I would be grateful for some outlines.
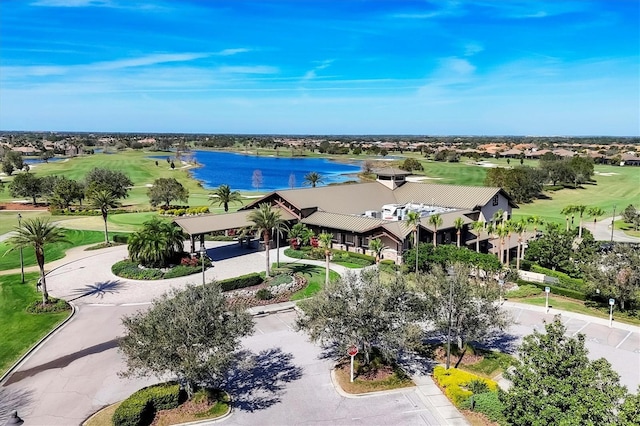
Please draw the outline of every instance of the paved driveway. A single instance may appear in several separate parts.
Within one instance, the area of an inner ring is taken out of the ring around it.
[[[16,408],[29,425],[62,425],[77,424],[100,407],[123,399],[137,389],[155,381],[151,379],[121,379],[117,374],[123,367],[123,361],[117,351],[115,340],[122,333],[120,317],[147,307],[150,300],[172,287],[180,287],[189,282],[201,283],[199,276],[156,282],[121,280],[110,273],[110,265],[126,256],[126,249],[117,247],[61,267],[51,272],[48,281],[52,295],[72,299],[78,308],[76,316],[22,363],[0,388],[0,424],[4,424],[7,413]],[[332,361],[322,358],[321,349],[307,341],[305,336],[290,329],[295,313],[287,312],[256,318],[256,333],[244,340],[245,353],[239,359],[240,367],[225,386],[233,392],[237,405],[234,414],[223,422],[230,424],[433,424],[443,424],[440,416],[446,408],[436,411],[432,402],[444,397],[437,392],[430,396],[429,380],[418,379],[419,387],[389,394],[362,398],[344,398],[333,388],[329,372]],[[622,382],[634,391],[640,381],[639,328],[617,324],[610,330],[607,321],[574,314],[562,314],[571,334],[578,331],[586,334],[591,358],[605,356],[622,376]],[[207,271],[207,280],[235,276],[264,269],[264,254],[259,252],[242,252],[243,256],[232,256],[240,248],[221,244],[211,244],[208,254],[216,260],[214,268]],[[516,344],[521,337],[543,327],[542,321],[552,319],[553,309],[549,315],[541,308],[506,303],[505,308],[512,311],[515,322],[503,343]]]

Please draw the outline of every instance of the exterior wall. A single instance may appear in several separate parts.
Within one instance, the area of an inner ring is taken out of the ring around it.
[[[498,199],[497,201],[497,205],[493,205],[493,200],[490,200],[486,205],[482,207],[481,212],[479,219],[486,222],[490,222],[492,219],[494,213],[501,209],[507,214],[507,218],[511,217],[512,210],[509,204],[507,199],[501,194],[497,194]]]

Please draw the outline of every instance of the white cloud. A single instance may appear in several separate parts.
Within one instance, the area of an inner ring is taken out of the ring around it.
[[[145,66],[153,65],[172,62],[185,62],[210,56],[208,53],[173,53],[169,54],[155,54],[134,58],[100,62],[89,65],[90,68],[104,70],[109,70]]]
[[[278,69],[270,66],[259,65],[257,66],[227,66],[219,68],[218,71],[222,73],[237,74],[273,74],[278,73]]]
[[[464,56],[472,56],[483,51],[485,49],[484,48],[481,44],[473,42],[471,42],[464,45]]]
[[[302,78],[303,81],[307,81],[315,79],[317,76],[317,71],[319,71],[328,68],[333,62],[333,60],[323,60],[325,61],[320,61],[317,66],[310,70],[306,72],[304,76]]]
[[[30,4],[33,6],[56,7],[107,7],[111,5],[110,1],[106,0],[39,0]]]
[[[235,54],[250,52],[250,49],[242,48],[236,48],[234,49],[225,49],[217,53],[217,55],[222,56],[226,56],[237,55]]]

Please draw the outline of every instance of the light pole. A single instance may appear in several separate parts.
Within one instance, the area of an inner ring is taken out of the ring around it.
[[[549,311],[549,299],[550,287],[546,286],[548,287],[545,287],[546,299],[545,305],[546,313],[550,312]]]
[[[615,304],[615,300],[614,298],[610,298],[609,301],[610,308],[609,325],[610,329],[612,327],[613,315],[613,308]]]
[[[20,246],[19,251],[21,270],[21,282],[23,285],[25,281],[24,274],[24,267],[23,254],[23,250],[22,246]],[[20,213],[19,212],[17,216],[18,222],[18,228],[22,229],[21,228],[21,221],[22,217]]]
[[[205,285],[205,262],[206,250],[204,246],[205,245],[201,246],[200,252],[202,267],[202,284]]]
[[[449,277],[450,280],[449,285],[450,286],[449,291],[449,306],[448,323],[447,346],[447,350],[446,369],[448,370],[450,367],[451,343],[451,324],[453,304],[453,278]]]
[[[613,208],[613,215],[611,225],[611,237],[610,242],[613,243],[614,234],[615,220],[615,212],[616,206],[614,203]]]

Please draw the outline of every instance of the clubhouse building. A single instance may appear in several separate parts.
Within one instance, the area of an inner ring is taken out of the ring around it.
[[[191,250],[195,252],[195,242],[198,238],[203,243],[205,234],[234,231],[252,225],[247,217],[251,211],[266,202],[280,211],[281,217],[291,225],[298,222],[305,224],[317,234],[324,232],[333,234],[333,248],[368,254],[368,244],[373,239],[380,238],[387,248],[383,254],[384,258],[402,263],[402,253],[411,246],[413,230],[406,222],[407,213],[411,210],[420,214],[419,236],[420,242],[431,242],[435,239],[438,244],[457,243],[457,230],[454,225],[456,219],[462,218],[461,245],[475,250],[477,238],[481,252],[496,252],[497,248],[492,245],[486,233],[475,234],[470,231],[470,224],[476,221],[490,222],[497,211],[502,210],[506,219],[510,218],[512,209],[518,207],[502,188],[432,184],[406,181],[410,173],[399,169],[385,169],[377,172],[377,180],[372,182],[275,191],[242,207],[239,211],[232,213],[176,218],[175,222],[191,237]],[[443,223],[436,229],[429,222],[429,216],[439,213]]]

